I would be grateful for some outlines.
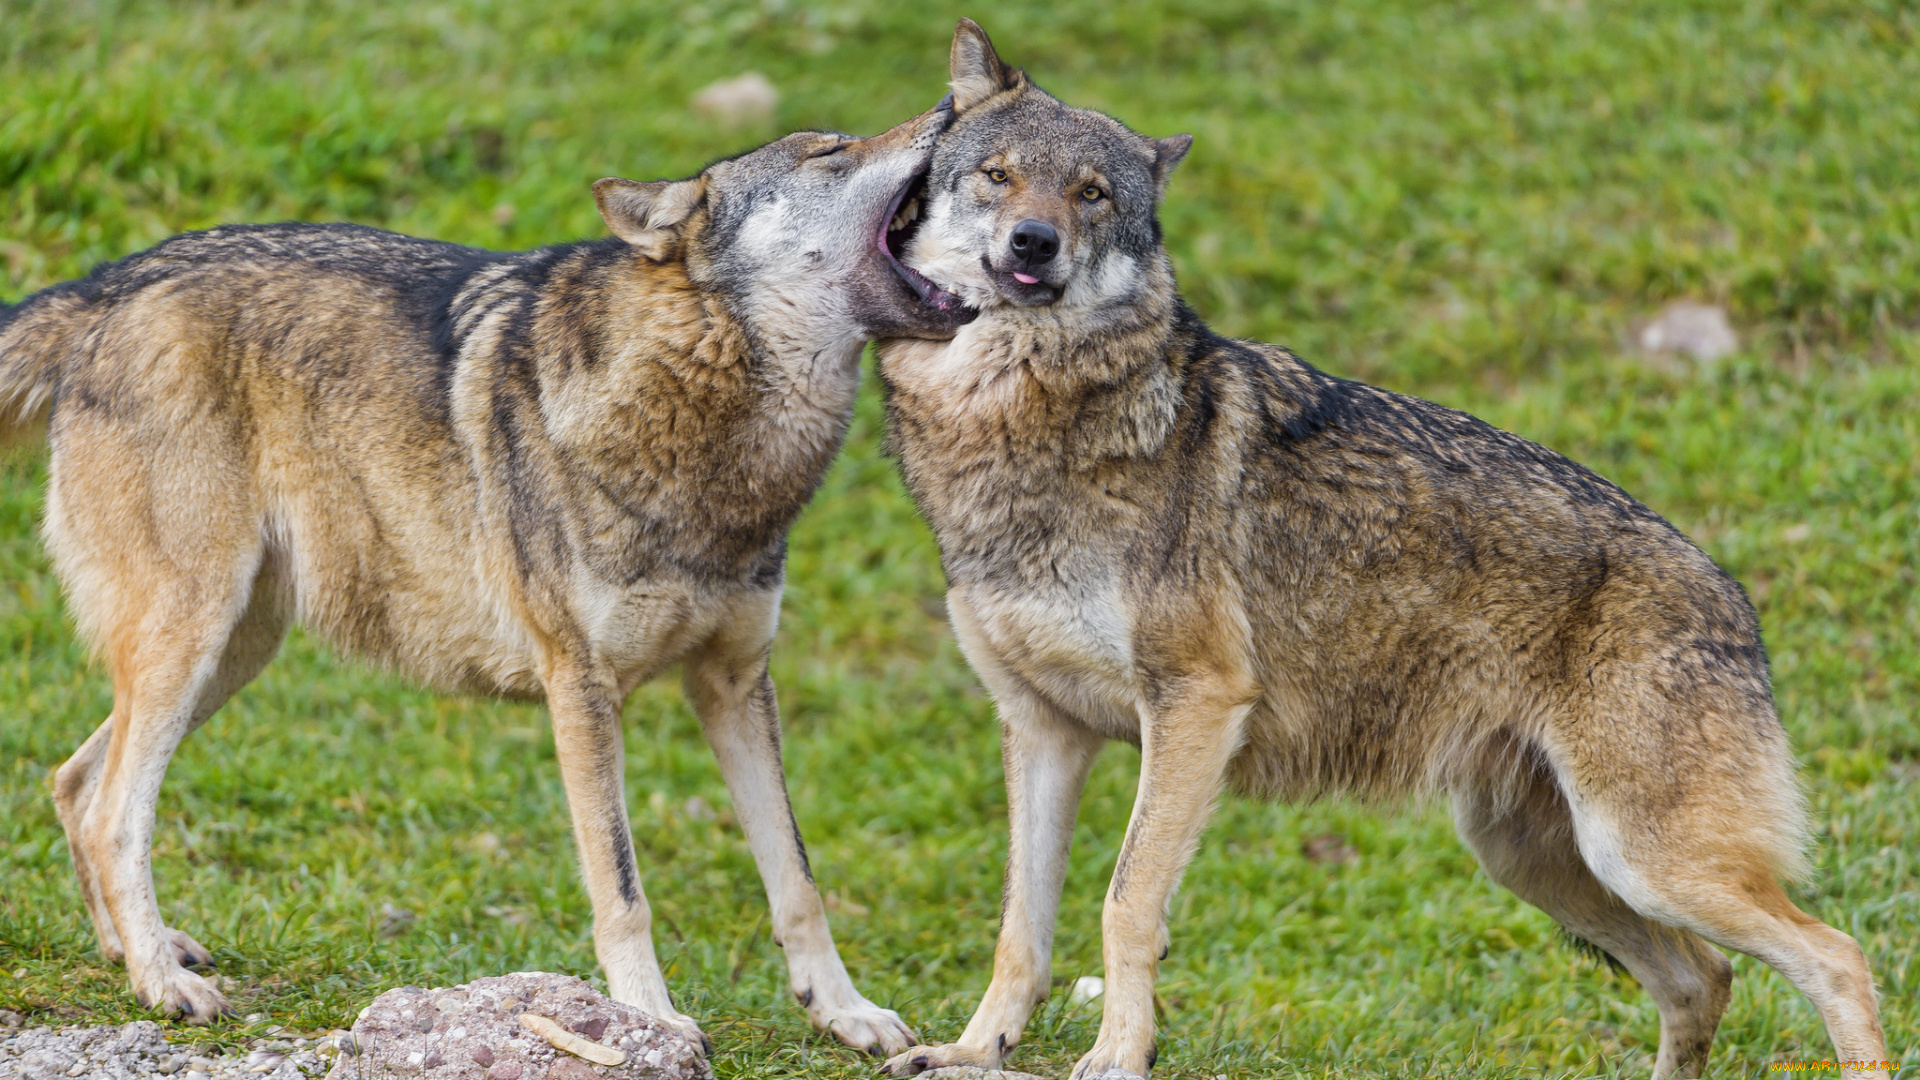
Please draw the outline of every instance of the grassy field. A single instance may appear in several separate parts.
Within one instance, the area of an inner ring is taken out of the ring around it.
[[[1163,215],[1189,299],[1223,331],[1288,343],[1326,368],[1461,406],[1597,467],[1702,542],[1755,596],[1818,825],[1817,872],[1797,898],[1862,941],[1877,975],[1894,1056],[1920,1067],[1920,383],[1920,11],[1900,2],[1191,3],[973,8],[853,0],[820,10],[772,0],[660,6],[606,0],[153,4],[0,0],[0,293],[8,301],[178,232],[226,221],[349,219],[483,246],[523,247],[599,233],[587,185],[599,175],[667,176],[800,125],[875,132],[939,96],[952,17],[972,13],[1047,88],[1155,134],[1196,133]],[[380,988],[531,968],[594,974],[587,922],[543,709],[430,694],[295,635],[275,664],[181,750],[161,801],[155,868],[165,916],[210,945],[247,1021],[177,1038],[237,1040],[270,1023],[306,1030],[342,1025]],[[1174,904],[1160,1077],[1644,1075],[1657,1043],[1657,1015],[1637,986],[1561,944],[1551,922],[1487,881],[1437,809],[1226,804]],[[942,624],[936,551],[878,449],[879,405],[868,395],[844,457],[794,535],[784,624],[775,657],[797,813],[847,962],[860,986],[937,1041],[956,1037],[985,982],[998,908],[1005,814],[992,712]],[[94,951],[46,788],[48,774],[110,710],[109,684],[76,642],[35,530],[45,460],[27,451],[0,464],[0,1004],[41,1022],[138,1018],[123,977]],[[664,682],[629,702],[628,768],[635,832],[670,984],[714,1039],[720,1076],[867,1076],[872,1063],[811,1034],[789,997],[756,877],[696,722]],[[1129,809],[1137,753],[1112,747],[1089,785],[1063,908],[1055,982],[1099,972],[1098,905]],[[1741,957],[1714,1075],[1832,1056],[1816,1015],[1785,979]],[[1745,347],[1713,365],[1635,353],[1634,324],[1677,297],[1726,304]],[[784,94],[768,129],[719,133],[683,108],[695,88],[751,68]],[[1019,1067],[1062,1073],[1091,1042],[1098,1015],[1056,999],[1031,1025]],[[1329,832],[1347,838],[1351,862],[1313,861],[1303,844]]]

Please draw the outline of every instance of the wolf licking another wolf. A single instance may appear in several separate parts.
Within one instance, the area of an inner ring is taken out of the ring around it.
[[[951,114],[944,104],[875,138],[802,131],[679,182],[599,181],[594,192],[614,239],[504,255],[346,225],[241,226],[183,235],[0,310],[0,420],[45,422],[51,447],[45,536],[77,619],[113,675],[114,710],[55,777],[55,801],[103,953],[124,960],[137,998],[161,1011],[204,1023],[228,1009],[221,992],[186,966],[208,961],[206,949],[161,921],[148,860],[157,797],[174,748],[268,663],[295,618],[336,645],[448,689],[546,698],[593,915],[596,951],[613,996],[704,1038],[673,1006],[657,962],[623,795],[621,702],[637,684],[678,663],[766,886],[794,992],[816,1027],[866,1050],[903,1050],[911,1030],[855,990],[833,944],[785,791],[776,700],[766,667],[782,590],[786,532],[838,450],[851,416],[864,340],[876,333],[948,335],[969,313],[893,264],[881,239]]]

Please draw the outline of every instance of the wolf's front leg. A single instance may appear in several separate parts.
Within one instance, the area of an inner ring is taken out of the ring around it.
[[[1172,680],[1149,691],[1150,704],[1142,708],[1141,768],[1135,804],[1104,906],[1102,924],[1105,977],[1102,1026],[1094,1048],[1076,1063],[1071,1080],[1091,1080],[1115,1072],[1146,1077],[1156,1058],[1153,987],[1167,945],[1166,912],[1172,893],[1191,857],[1219,790],[1228,763],[1239,744],[1242,726],[1254,695],[1248,681],[1210,673]]]
[[[558,760],[567,794],[576,843],[593,908],[596,953],[614,999],[636,1007],[663,1021],[705,1050],[711,1046],[695,1021],[674,1009],[652,945],[650,909],[641,886],[623,790],[624,753],[619,695],[611,677],[590,664],[562,661],[546,681]]]
[[[771,618],[745,620],[737,641],[729,634],[685,662],[685,686],[718,762],[768,895],[776,943],[785,949],[792,991],[815,1027],[848,1045],[876,1054],[896,1053],[915,1042],[915,1035],[897,1013],[874,1004],[857,991],[834,945],[791,807],[780,754],[781,734],[775,689],[766,671],[766,644],[771,635]]]
[[[992,691],[1002,722],[1004,768],[1008,792],[1010,843],[1005,879],[1003,913],[990,986],[958,1043],[916,1047],[886,1063],[893,1076],[909,1076],[950,1065],[999,1070],[1008,1051],[1018,1044],[1032,1009],[1046,998],[1050,987],[1051,948],[1077,808],[1087,775],[1103,740],[1057,712],[1023,683],[989,660],[982,650],[970,650],[970,658]],[[961,621],[960,606],[955,606],[957,626]]]

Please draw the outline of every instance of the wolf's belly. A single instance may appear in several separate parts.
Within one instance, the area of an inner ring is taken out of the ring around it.
[[[409,520],[337,511],[332,516],[283,514],[269,530],[272,564],[287,580],[297,619],[340,649],[392,667],[441,690],[535,699],[542,695],[542,634],[516,597],[525,589],[510,548],[477,530],[457,531],[422,513]],[[544,582],[569,597],[568,610],[599,660],[610,668],[623,692],[659,674],[713,635],[725,620],[739,617],[746,594],[761,596],[766,590],[717,588],[668,575],[623,586],[599,579],[577,562],[570,580]],[[746,607],[778,609],[775,600]],[[773,633],[769,613],[765,635]]]

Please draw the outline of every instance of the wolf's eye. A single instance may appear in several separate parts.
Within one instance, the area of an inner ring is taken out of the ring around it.
[[[1096,185],[1089,185],[1080,192],[1082,198],[1089,202],[1096,202],[1102,198],[1104,194],[1100,188]]]
[[[830,156],[838,153],[846,147],[847,143],[843,141],[816,147],[808,152],[807,159],[812,159]]]
[[[1002,169],[995,167],[987,170],[987,174],[990,180],[997,184],[1006,183],[1008,179],[1008,174]]]

